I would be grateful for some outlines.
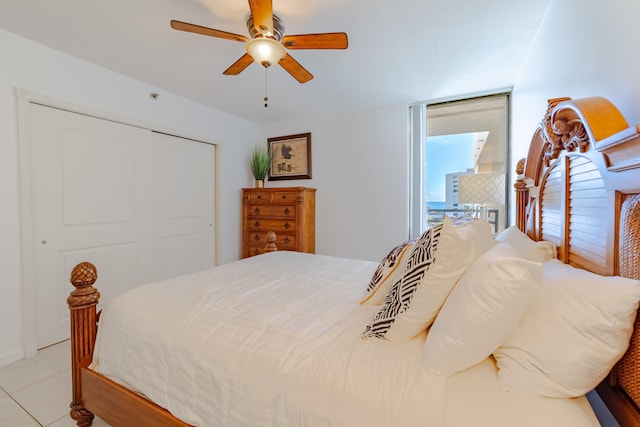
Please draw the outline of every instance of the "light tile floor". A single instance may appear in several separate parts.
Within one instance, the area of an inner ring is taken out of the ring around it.
[[[71,396],[70,344],[68,340],[58,344],[39,350],[36,356],[19,361],[4,367],[0,367],[0,427],[36,427],[40,426],[63,427],[71,427],[76,425],[74,420],[69,417],[69,406]],[[97,427],[109,427],[104,421],[96,418],[92,425]]]
[[[19,361],[4,367],[0,367],[0,427],[37,427],[41,426],[58,427],[71,427],[77,425],[69,416],[69,405],[71,397],[70,347],[69,340],[40,350],[36,356]],[[618,423],[613,419],[595,393],[589,393],[588,397],[598,416],[603,427],[618,427]],[[92,425],[97,427],[110,427],[102,420],[96,417]]]

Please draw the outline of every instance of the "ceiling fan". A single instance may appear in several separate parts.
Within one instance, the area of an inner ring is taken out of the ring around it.
[[[250,14],[247,24],[251,39],[244,36],[180,21],[172,20],[171,27],[177,30],[189,32],[246,43],[246,53],[222,73],[226,75],[237,75],[255,61],[267,68],[276,63],[280,65],[301,84],[313,79],[313,75],[287,53],[285,49],[346,49],[348,45],[347,34],[343,32],[312,34],[294,35],[284,36],[284,26],[281,20],[273,14],[272,5],[272,0],[249,0]]]

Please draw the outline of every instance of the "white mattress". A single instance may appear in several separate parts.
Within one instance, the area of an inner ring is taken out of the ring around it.
[[[359,302],[377,263],[290,252],[275,252],[220,266],[210,270],[136,288],[119,297],[104,309],[101,319],[92,368],[143,394],[184,421],[199,426],[350,426],[421,426],[562,427],[599,425],[586,399],[555,399],[511,394],[501,389],[496,379],[496,367],[491,359],[449,378],[430,376],[421,366],[424,335],[407,343],[394,343],[359,338],[363,329],[378,308],[373,306],[360,306]]]

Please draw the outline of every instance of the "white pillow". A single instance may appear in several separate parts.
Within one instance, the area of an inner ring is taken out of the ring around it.
[[[496,236],[496,240],[510,243],[514,248],[520,257],[531,260],[531,261],[542,262],[557,258],[557,250],[554,243],[547,241],[534,241],[525,234],[516,226],[511,226],[500,233]]]
[[[393,248],[383,259],[374,273],[369,283],[364,296],[360,304],[380,305],[384,300],[385,295],[397,280],[401,279],[408,256],[416,241],[406,241]]]
[[[543,264],[543,281],[540,293],[514,332],[494,353],[499,370],[498,377],[500,383],[509,390],[525,392],[551,397],[575,397],[583,395],[595,387],[607,374],[627,349],[632,331],[640,297],[640,282],[620,277],[604,277],[555,261],[550,261]]]
[[[407,341],[421,333],[432,323],[444,301],[458,279],[476,258],[496,242],[491,238],[491,226],[483,221],[473,221],[455,228],[447,216],[443,223],[426,231],[415,244],[407,262],[402,279],[394,284],[385,297],[384,304],[365,329],[362,336],[366,338],[377,338],[395,341]]]
[[[428,333],[423,354],[424,365],[431,373],[448,376],[473,366],[488,357],[512,333],[530,305],[540,286],[542,274],[542,264],[516,257],[513,247],[509,243],[502,242],[489,249],[470,266],[450,294]]]

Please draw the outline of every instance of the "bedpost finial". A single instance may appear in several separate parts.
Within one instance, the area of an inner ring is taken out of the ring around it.
[[[92,286],[97,281],[97,269],[91,262],[82,262],[74,267],[71,274],[70,281],[75,288],[67,299],[67,302],[70,308],[79,308],[93,305],[97,305],[100,295],[97,289]]]
[[[92,285],[96,282],[97,278],[97,269],[92,263],[88,262],[82,262],[75,266],[71,273],[70,281],[74,287],[78,288],[82,288],[87,287]]]
[[[276,243],[277,239],[276,237],[276,233],[272,231],[269,231],[266,235],[266,240],[267,242],[265,246],[265,252],[270,252],[277,251],[277,247]]]

